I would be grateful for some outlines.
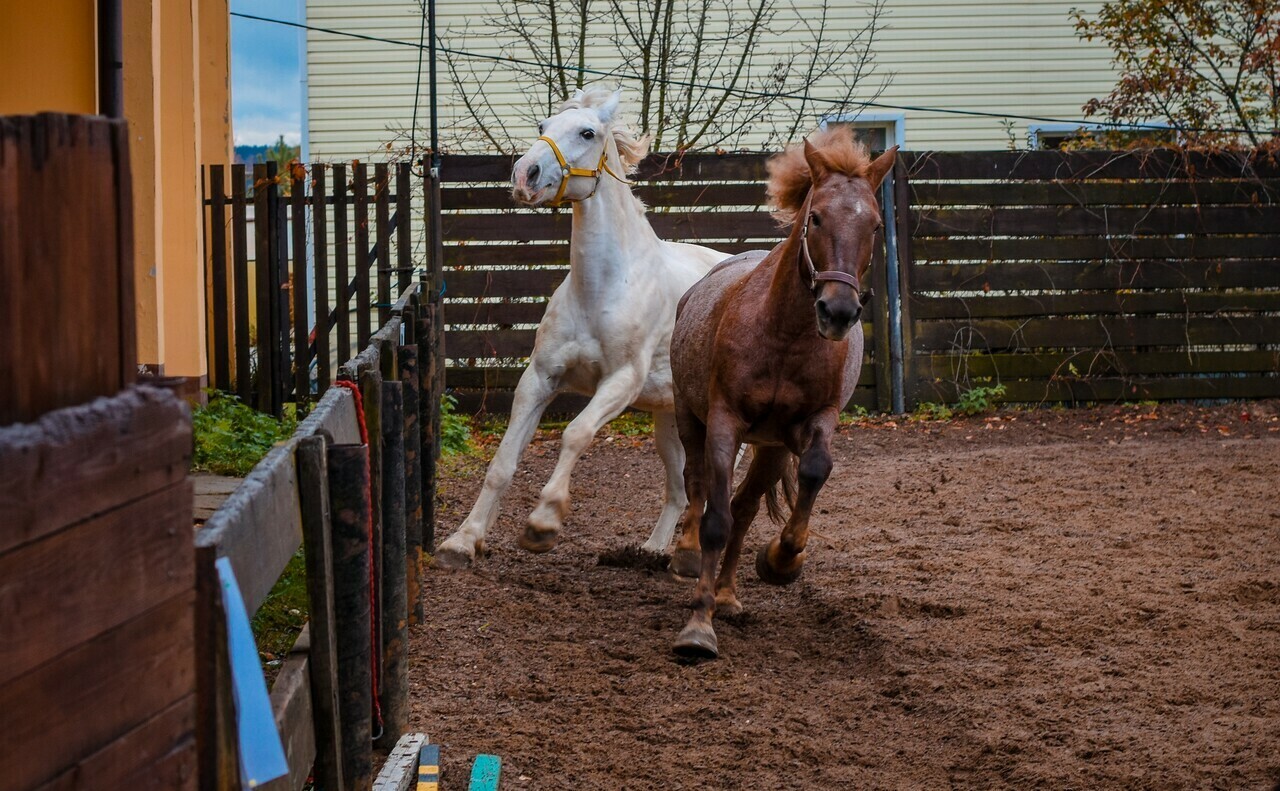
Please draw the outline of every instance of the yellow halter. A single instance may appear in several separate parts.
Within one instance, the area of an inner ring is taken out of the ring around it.
[[[594,196],[599,187],[601,174],[606,173],[622,184],[631,185],[632,183],[614,173],[607,163],[608,147],[608,141],[606,140],[599,163],[594,170],[571,167],[553,139],[544,135],[537,139],[548,144],[556,158],[561,169],[562,177],[555,197],[546,204],[552,206],[559,206],[566,202],[575,202],[588,199]],[[595,182],[590,194],[582,198],[564,198],[570,178],[575,176],[593,178]]]

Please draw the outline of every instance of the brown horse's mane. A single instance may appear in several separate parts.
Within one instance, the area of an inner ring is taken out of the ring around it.
[[[769,176],[767,191],[769,203],[780,223],[784,225],[790,224],[803,205],[812,182],[804,151],[804,141],[790,145],[782,152],[772,157],[767,164]],[[871,161],[869,152],[865,145],[855,140],[851,130],[844,126],[830,126],[811,133],[806,140],[817,149],[820,159],[828,170],[856,178],[865,176]]]

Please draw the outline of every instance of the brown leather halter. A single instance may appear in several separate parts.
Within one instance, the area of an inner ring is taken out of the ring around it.
[[[537,139],[548,144],[556,158],[561,170],[561,180],[555,196],[552,200],[548,201],[546,205],[554,207],[560,206],[565,202],[576,202],[589,199],[598,191],[602,172],[606,173],[621,183],[628,185],[632,183],[614,173],[607,163],[608,151],[608,140],[606,139],[599,163],[595,169],[577,168],[571,166],[563,155],[555,141],[548,136],[544,135]],[[596,179],[591,192],[583,198],[567,198],[565,194],[570,178],[575,176]]]
[[[860,292],[857,278],[847,273],[836,270],[817,271],[813,262],[807,241],[807,236],[811,214],[810,208],[815,186],[811,186],[803,208],[805,218],[801,231],[801,241],[799,259],[806,267],[810,290],[816,294],[819,284],[826,281],[839,282],[848,285],[858,294],[859,302],[865,304],[866,299],[874,293],[869,289],[865,292]]]

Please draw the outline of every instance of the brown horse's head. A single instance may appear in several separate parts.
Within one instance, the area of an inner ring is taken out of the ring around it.
[[[768,195],[781,221],[795,225],[791,234],[797,245],[797,272],[803,283],[813,291],[818,333],[829,340],[843,341],[859,318],[868,293],[862,291],[877,232],[883,222],[875,193],[896,158],[896,146],[872,161],[865,146],[855,141],[848,127],[833,127],[815,132],[801,144],[792,145],[769,161]]]

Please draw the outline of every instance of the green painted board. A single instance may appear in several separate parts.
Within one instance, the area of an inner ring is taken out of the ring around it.
[[[469,791],[498,791],[501,762],[499,756],[482,754],[477,756],[473,764],[469,787]]]

